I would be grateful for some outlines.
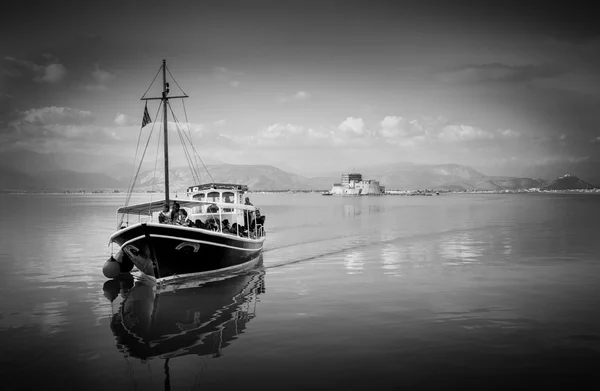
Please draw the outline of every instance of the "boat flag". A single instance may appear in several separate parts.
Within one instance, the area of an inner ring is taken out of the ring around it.
[[[146,104],[143,117],[142,124],[142,128],[146,126],[147,124],[152,122],[152,121],[147,109],[147,102]]]

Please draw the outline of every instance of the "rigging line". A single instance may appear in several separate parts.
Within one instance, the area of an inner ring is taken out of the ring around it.
[[[131,180],[133,179],[135,167],[136,167],[136,163],[138,152],[142,134],[143,126],[141,126],[139,132],[138,138],[135,155],[134,154],[134,159],[132,167],[132,171],[131,173],[130,180],[127,187],[128,191],[131,186]],[[127,201],[126,204],[127,206]]]
[[[199,167],[194,167],[192,156],[192,153],[188,151],[185,141],[181,133],[185,136],[185,131],[176,117],[172,109],[171,110],[173,115],[175,119],[181,142],[187,154],[188,160],[188,164],[191,170],[196,176],[197,183],[201,183],[199,172],[200,172]],[[190,139],[190,145],[193,149],[193,144]]]
[[[181,134],[181,130],[179,124],[177,120],[175,120],[175,123],[179,138],[186,157],[187,162],[191,170],[194,181],[196,181],[198,176],[197,172],[195,172],[189,151],[187,150],[187,146],[185,145],[185,141],[182,136]],[[173,116],[175,119],[175,115],[171,105],[169,102],[169,109],[170,109]]]
[[[161,69],[162,69],[162,66],[160,66],[157,72],[157,73],[154,78],[150,84],[148,88],[143,95],[142,98],[143,99],[153,84],[159,74]]]
[[[188,138],[188,142],[189,141],[194,152],[202,164],[205,170],[211,179],[212,183],[214,184],[215,182],[212,176],[204,163],[202,159],[196,150],[191,141],[192,140]],[[178,119],[174,116],[175,120],[178,121]],[[187,135],[186,136],[187,138]]]
[[[189,153],[185,144],[185,142],[181,134],[179,127],[177,127],[177,133],[181,142],[185,157],[189,167],[190,167],[193,179],[195,182],[197,179],[197,173],[195,173],[189,154]]]
[[[149,207],[149,213],[151,217],[151,210],[153,198],[155,184],[156,172],[156,168],[158,160],[160,144],[161,137],[161,133],[159,130],[158,135],[157,149],[156,152],[155,163],[153,173],[152,188]],[[163,122],[164,120],[164,113],[163,115]],[[168,173],[165,173],[165,175],[168,175]],[[166,196],[165,194],[165,198],[166,200]]]
[[[147,150],[156,122],[156,118],[158,117],[162,103],[158,107],[152,127],[141,158],[135,177],[131,185],[130,189],[128,189],[128,194],[126,200],[125,206],[128,206],[133,192],[133,188],[135,187],[135,183],[139,174],[142,165],[143,159]],[[117,228],[120,228],[126,214],[122,214],[121,219],[119,223]]]
[[[153,132],[154,127],[156,123],[156,120],[160,111],[160,104],[155,115],[154,121],[152,125],[151,131],[143,153],[141,159],[137,172],[134,179],[132,183],[130,183],[130,187],[128,190],[128,195],[129,197],[126,202],[126,206],[127,206],[136,181],[139,174],[145,153],[150,140],[150,138]]]
[[[198,175],[193,166],[193,163],[190,154],[187,149],[187,147],[185,144],[185,139],[184,141],[182,134],[181,136],[181,131],[178,126],[177,130],[179,138],[183,148],[187,163],[190,168],[193,178],[193,179],[196,183],[200,183]]]
[[[179,85],[174,77],[171,73],[168,67],[167,68],[165,64],[165,66],[169,74],[175,83],[181,91],[183,94],[187,96],[187,95]]]
[[[190,144],[193,145],[191,138],[191,132],[189,122],[185,105],[185,102],[183,98],[181,98],[183,108],[186,121],[187,128],[190,141]],[[195,154],[194,156],[194,160],[198,169],[199,172],[200,170],[200,165],[198,164],[198,160]]]
[[[181,134],[183,129],[179,127],[179,122],[175,119],[175,124],[177,129],[178,135],[180,139],[188,164],[192,173],[193,179],[199,183],[200,183],[200,181],[199,176],[194,167],[191,155],[187,149],[184,138]],[[168,105],[174,118],[175,118],[175,116],[174,112],[170,103]]]

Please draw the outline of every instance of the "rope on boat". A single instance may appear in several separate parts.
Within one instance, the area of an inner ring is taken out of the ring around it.
[[[212,176],[204,163],[202,159],[196,150],[192,142],[190,137],[184,132],[184,134],[190,143],[191,147],[195,154],[198,158],[202,164],[205,170],[213,183],[215,183],[215,182]],[[179,123],[179,121],[175,115],[176,114],[173,114],[175,122],[178,123]],[[185,110],[185,105],[184,107],[184,112]]]
[[[149,208],[149,214],[152,218],[151,210],[153,198],[154,190],[156,179],[156,168],[158,160],[160,144],[161,137],[161,133],[159,130],[158,135],[158,139],[156,152],[155,163],[153,173],[153,177],[152,184],[150,201]]]
[[[187,96],[187,95],[179,85],[174,77],[171,73],[168,67],[166,67],[166,64],[165,66],[167,70],[167,71],[175,83],[183,94]]]
[[[143,99],[151,87],[158,76],[159,74],[162,69],[162,65],[161,65],[158,70],[157,73],[154,78],[150,84],[148,88],[143,95],[141,99]]]
[[[176,121],[175,123],[178,135],[183,148],[186,159],[191,171],[193,178],[196,183],[200,183],[200,179],[198,174],[193,164],[190,152],[188,150],[183,137],[181,133],[183,129],[179,127],[179,122]],[[169,102],[168,106],[174,118],[175,118],[174,112],[170,103]]]
[[[162,103],[162,101],[157,110],[148,139],[145,146],[144,151],[140,160],[140,163],[138,167],[135,175],[129,186],[127,195],[125,203],[125,206],[128,206],[133,192],[134,187],[140,172],[144,157],[146,153],[156,122]],[[119,229],[124,219],[124,214],[122,214],[119,222],[116,229]],[[135,160],[134,165],[135,167]],[[141,129],[140,132],[141,134]]]
[[[190,141],[190,143],[193,147],[193,144],[191,140],[191,132],[189,122],[185,105],[185,102],[183,98],[181,98],[183,108],[186,121],[186,125]],[[197,152],[194,156],[194,160],[199,171],[200,164],[198,164],[198,155]],[[208,174],[210,176],[206,167],[204,167]],[[198,183],[202,182],[199,179]],[[213,182],[214,184],[214,179]]]

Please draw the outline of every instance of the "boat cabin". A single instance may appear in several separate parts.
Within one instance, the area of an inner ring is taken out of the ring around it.
[[[202,222],[211,217],[221,220],[227,219],[231,224],[236,223],[243,226],[251,219],[255,219],[252,211],[242,209],[238,207],[244,204],[244,195],[248,188],[246,185],[219,183],[210,183],[187,187],[186,194],[189,200],[201,202],[203,204],[197,204],[191,207],[189,211],[189,216],[192,221],[200,218]],[[231,209],[222,204],[224,204],[232,204]]]
[[[203,223],[212,219],[222,222],[226,219],[232,226],[235,222],[239,226],[253,228],[249,226],[260,216],[254,206],[244,204],[244,195],[248,188],[244,185],[217,183],[211,183],[187,187],[186,193],[187,199],[171,199],[170,204],[177,202],[181,208],[187,210],[189,221],[194,222],[198,219]],[[121,228],[130,226],[129,215],[138,215],[138,223],[159,221],[158,214],[162,210],[164,203],[163,200],[122,207],[117,210],[117,219]],[[263,224],[264,217],[258,219],[255,229],[257,236],[264,236]],[[219,231],[222,228],[219,223]]]
[[[244,185],[217,183],[210,183],[187,187],[186,194],[188,199],[205,202],[217,203],[221,203],[244,204],[243,194],[248,190],[248,187]],[[195,208],[202,208],[202,210],[198,209],[192,213],[207,213],[208,204],[204,206]]]

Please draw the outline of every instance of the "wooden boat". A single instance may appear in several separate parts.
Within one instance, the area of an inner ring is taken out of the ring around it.
[[[222,272],[235,272],[254,267],[262,251],[265,238],[264,222],[265,218],[255,206],[244,201],[244,194],[249,189],[245,185],[226,183],[205,183],[188,187],[185,199],[169,199],[169,175],[167,117],[167,109],[170,99],[189,97],[185,94],[177,96],[169,96],[169,84],[166,80],[166,61],[164,60],[161,68],[163,76],[163,91],[161,97],[146,99],[143,95],[142,100],[160,100],[163,111],[165,199],[144,203],[120,207],[117,211],[117,230],[110,237],[109,244],[114,243],[120,246],[120,251],[105,263],[103,270],[106,277],[114,278],[121,272],[129,272],[134,266],[147,275],[164,281],[190,277],[199,277]],[[176,204],[187,213],[187,221],[177,223],[161,222],[161,211],[165,206],[170,207]],[[142,127],[151,122],[146,105]],[[129,190],[128,201],[137,178],[137,173]]]

